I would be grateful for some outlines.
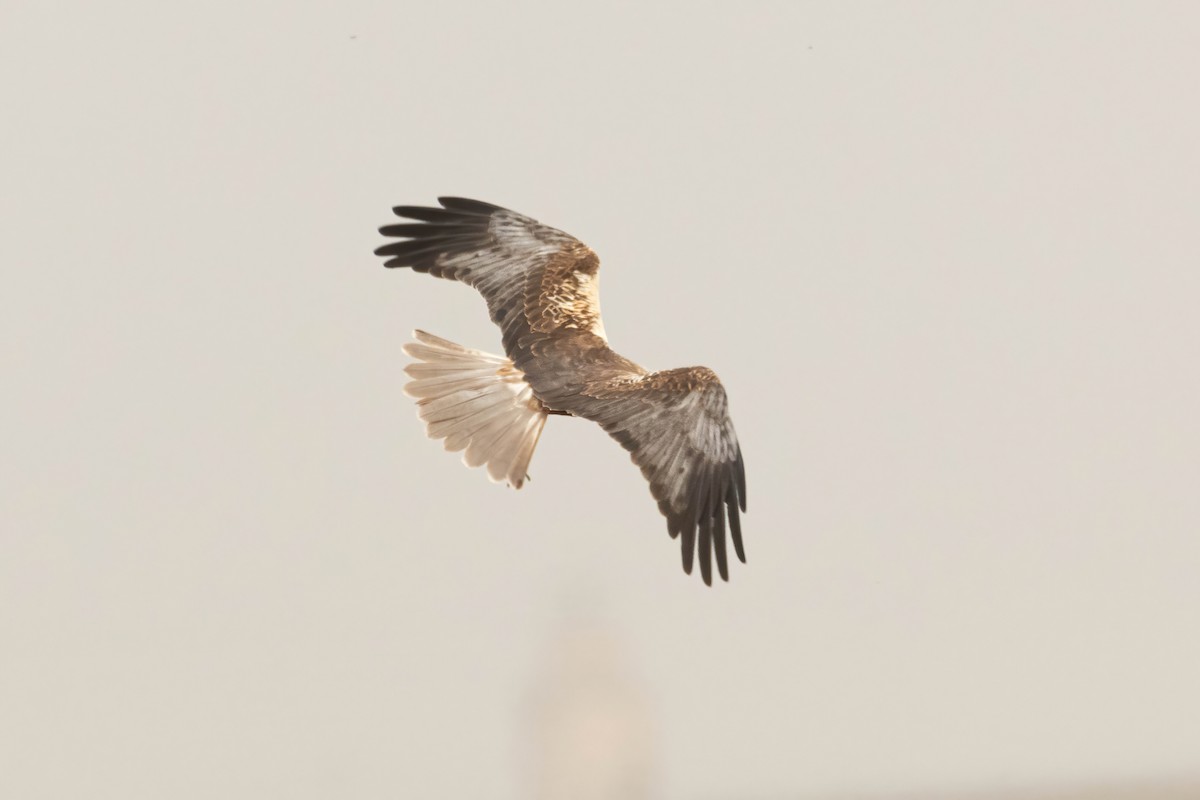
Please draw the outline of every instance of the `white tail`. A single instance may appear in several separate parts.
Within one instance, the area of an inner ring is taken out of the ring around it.
[[[443,440],[447,451],[465,450],[463,461],[469,467],[487,466],[488,477],[495,482],[506,481],[519,490],[527,476],[526,471],[548,416],[521,373],[509,359],[465,348],[417,329],[413,334],[417,341],[403,345],[404,352],[420,360],[406,367],[405,372],[414,379],[405,386],[405,393],[417,399],[419,417],[426,423],[428,437]]]

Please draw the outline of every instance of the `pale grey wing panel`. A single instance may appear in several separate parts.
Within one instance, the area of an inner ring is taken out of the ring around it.
[[[541,285],[547,265],[553,264],[569,273],[571,265],[577,261],[595,261],[594,253],[574,237],[521,214],[488,203],[461,198],[441,197],[441,207],[400,206],[393,209],[397,216],[416,221],[380,227],[381,234],[399,239],[375,249],[375,253],[386,258],[385,267],[407,267],[439,277],[461,281],[478,290],[486,300],[491,318],[502,330],[506,352],[515,360],[519,339],[530,329],[526,314],[527,292]]]
[[[684,571],[690,574],[697,551],[703,580],[711,585],[713,555],[721,578],[728,581],[728,562],[725,537],[727,525],[737,558],[745,562],[739,512],[746,510],[745,468],[741,450],[730,416],[726,394],[715,374],[704,368],[690,368],[650,374],[643,379],[594,385],[586,390],[591,402],[581,404],[582,415],[597,422],[628,451],[650,485],[651,492],[667,521],[671,538],[680,537]]]

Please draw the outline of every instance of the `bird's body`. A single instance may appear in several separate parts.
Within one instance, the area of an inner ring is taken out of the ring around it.
[[[630,452],[650,484],[672,537],[680,537],[685,572],[690,572],[698,543],[702,578],[710,584],[713,552],[722,578],[728,579],[725,539],[726,520],[737,556],[745,562],[738,511],[745,510],[746,491],[742,454],[729,416],[725,391],[713,371],[698,367],[652,372],[611,350],[601,319],[598,292],[599,259],[588,247],[567,234],[499,206],[460,198],[439,198],[442,208],[401,206],[393,210],[398,216],[420,222],[383,226],[382,234],[403,239],[377,248],[387,267],[405,267],[470,284],[485,297],[491,318],[501,329],[506,358],[470,350],[420,331],[405,351],[422,361],[407,369],[414,379],[405,389],[416,398],[430,437],[444,439],[448,450],[467,450],[464,459],[470,466],[487,465],[490,476],[519,488],[548,414],[564,414],[595,421]]]

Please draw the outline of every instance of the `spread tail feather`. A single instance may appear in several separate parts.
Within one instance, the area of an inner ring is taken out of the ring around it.
[[[426,423],[428,437],[444,440],[445,449],[453,452],[465,449],[463,460],[470,467],[486,465],[489,478],[496,482],[506,481],[515,488],[521,488],[527,476],[526,472],[547,417],[546,412],[519,370],[506,358],[468,349],[417,329],[414,333],[416,341],[403,345],[404,352],[419,360],[404,369],[412,379],[405,387],[405,393],[417,399],[419,417]]]

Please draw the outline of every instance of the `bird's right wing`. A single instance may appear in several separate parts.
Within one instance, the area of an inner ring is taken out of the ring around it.
[[[511,359],[517,362],[522,339],[532,332],[545,334],[564,329],[591,331],[599,327],[599,308],[593,285],[600,261],[593,251],[576,238],[521,214],[487,203],[462,198],[440,197],[441,208],[402,205],[393,209],[396,215],[416,222],[388,225],[379,229],[383,235],[400,239],[377,248],[375,254],[386,257],[385,267],[407,267],[439,277],[460,281],[477,289],[485,297],[491,318],[502,330],[505,349]]]
[[[711,584],[713,553],[722,579],[729,580],[725,537],[727,520],[736,556],[745,562],[738,510],[746,511],[746,482],[742,453],[729,414],[726,393],[716,375],[704,366],[652,373],[630,380],[613,380],[594,383],[583,390],[588,401],[577,405],[579,415],[597,422],[628,451],[650,484],[651,492],[667,521],[670,536],[680,538],[684,571],[690,574],[698,544],[701,574],[705,584]]]

